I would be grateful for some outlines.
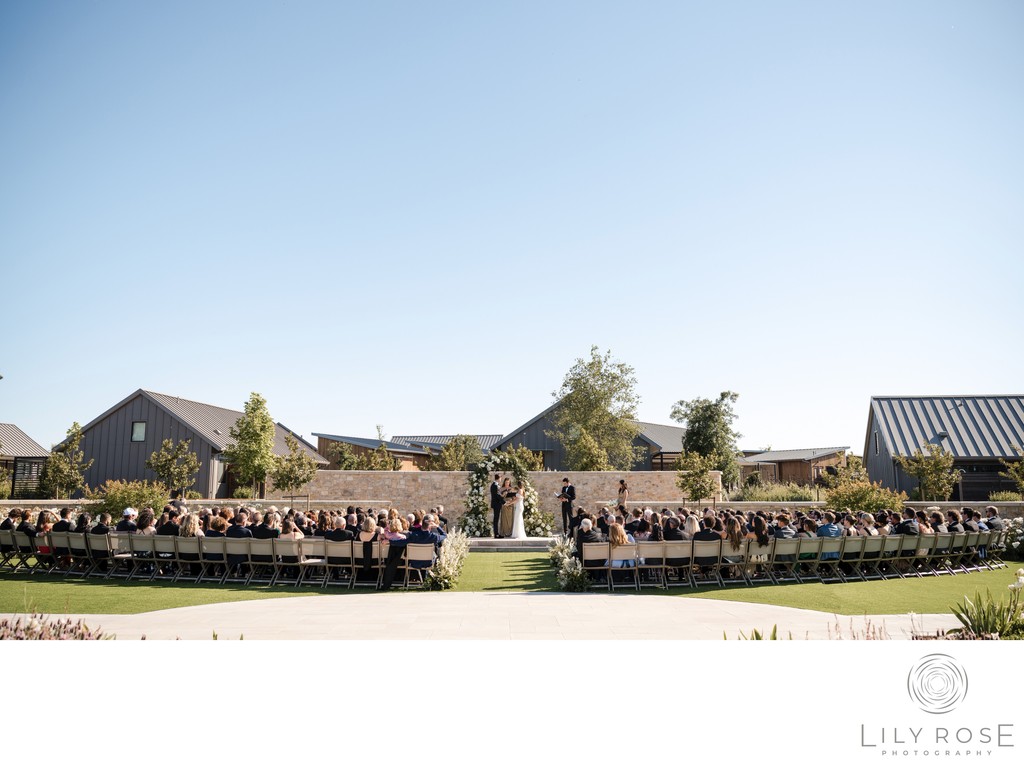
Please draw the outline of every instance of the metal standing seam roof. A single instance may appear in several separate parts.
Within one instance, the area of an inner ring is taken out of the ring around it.
[[[163,407],[209,441],[217,450],[221,451],[234,442],[230,437],[230,430],[244,413],[215,406],[149,391],[142,391],[142,393]],[[286,439],[289,434],[296,438],[301,449],[321,465],[327,465],[329,461],[324,458],[307,442],[301,436],[279,423],[275,423],[275,432],[274,455],[283,456],[288,454]]]
[[[641,428],[640,436],[655,446],[660,448],[662,452],[672,453],[677,452],[682,452],[682,441],[687,429],[681,427],[649,423],[638,421],[632,421]]]
[[[222,451],[233,442],[230,436],[230,430],[244,413],[177,397],[139,389],[85,425],[82,430],[87,431],[93,426],[124,405],[139,396],[145,397],[177,419],[184,423],[199,436],[211,444],[215,451]],[[285,457],[288,453],[286,438],[290,433],[298,441],[300,448],[304,451],[320,465],[324,466],[330,463],[298,434],[279,423],[275,423],[274,455]]]
[[[1019,457],[1012,447],[1024,445],[1024,395],[987,395],[983,396],[881,396],[871,398],[868,427],[865,439],[865,455],[871,447],[872,431],[877,430],[892,456],[908,456],[928,443],[940,444],[955,457],[989,459]]]
[[[391,440],[396,443],[420,447],[428,447],[435,451],[447,445],[456,435],[441,435],[439,436],[393,436]],[[488,452],[504,438],[502,434],[490,435],[474,435],[483,451]]]
[[[838,447],[816,448],[784,450],[772,450],[743,457],[737,460],[742,464],[770,463],[792,461],[811,461],[819,458],[849,450],[850,446],[840,446]]]
[[[29,437],[19,428],[13,424],[0,423],[0,455],[12,458],[48,458],[51,453]]]
[[[311,435],[334,441],[344,443],[372,450],[376,449],[383,443],[389,452],[402,454],[427,455],[427,451],[419,447],[387,440],[382,441],[378,438],[368,438],[320,433],[314,433]]]

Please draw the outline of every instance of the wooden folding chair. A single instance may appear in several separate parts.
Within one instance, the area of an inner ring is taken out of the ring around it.
[[[905,579],[908,574],[913,574],[920,577],[920,575],[916,570],[914,563],[917,557],[917,550],[920,545],[920,535],[901,535],[896,537],[901,541],[892,560],[893,567],[895,571],[901,579]]]
[[[880,553],[878,567],[878,571],[885,580],[894,575],[904,577],[898,571],[895,565],[895,561],[900,551],[902,544],[902,536],[898,535],[888,535],[883,537],[883,543]]]
[[[324,586],[327,577],[326,560],[326,540],[322,537],[305,537],[300,542],[300,553],[299,562],[300,572],[299,585],[303,584],[308,577],[313,577],[314,581],[319,580],[320,587]],[[316,570],[323,570],[318,574]]]
[[[638,570],[640,587],[655,587],[666,588],[665,543],[661,541],[640,541],[636,543],[638,558],[637,566]]]
[[[201,537],[184,537],[180,536],[171,538],[175,541],[177,571],[174,578],[175,583],[188,572],[187,577],[194,578],[194,582],[199,583],[204,570],[204,564],[202,560]]]
[[[66,576],[71,569],[72,563],[68,540],[69,532],[51,532],[50,537],[53,547],[53,552],[55,563],[52,571],[58,571],[61,575]]]
[[[34,551],[34,556],[36,564],[35,571],[41,571],[45,574],[51,573],[56,567],[56,557],[54,553],[54,547],[49,533],[39,532],[32,540]]]
[[[0,568],[9,568],[13,570],[16,568],[14,562],[17,558],[17,549],[14,537],[13,530],[0,530]]]
[[[155,570],[152,579],[174,580],[177,575],[177,550],[175,544],[175,537],[168,535],[154,535],[150,537],[153,542],[155,561]]]
[[[72,560],[72,566],[65,575],[66,577],[73,573],[76,567],[81,568],[81,578],[86,578],[92,574],[96,567],[95,563],[91,557],[87,539],[88,533],[73,533],[68,533],[68,544],[69,554]]]
[[[109,579],[113,576],[126,577],[131,568],[131,553],[121,553],[117,551],[114,542],[108,534],[95,534],[89,533],[87,538],[90,554],[97,567],[97,570],[103,574],[103,579]],[[128,571],[121,571],[121,566],[128,566]],[[106,562],[106,569],[102,566]]]
[[[276,560],[274,545],[276,538],[267,539],[245,538],[240,538],[248,544],[249,575],[246,581],[247,585],[254,582],[272,585],[278,580],[280,563]]]
[[[712,577],[717,585],[724,586],[720,571],[722,539],[716,541],[702,540],[693,540],[694,582],[696,586],[702,578],[705,583]]]
[[[326,553],[325,568],[326,572],[324,586],[336,582],[350,588],[352,587],[354,578],[354,570],[352,557],[353,545],[352,541],[345,541],[341,542],[325,540]],[[332,573],[339,576],[332,578]]]
[[[816,539],[819,541],[818,556],[814,564],[813,573],[822,584],[826,583],[826,575],[829,581],[838,582],[845,581],[840,568],[842,550],[845,538],[839,537],[823,537]],[[802,540],[801,547],[801,553],[805,548]]]
[[[843,543],[838,570],[843,581],[847,582],[854,576],[864,579],[861,570],[864,545],[867,538],[860,536],[848,536],[842,538]]]
[[[33,541],[26,533],[14,531],[13,535],[15,551],[14,552],[18,560],[14,568],[15,573],[23,567],[30,573],[34,571],[37,565],[35,557],[35,549]]]
[[[203,567],[200,573],[199,582],[215,582],[222,583],[227,573],[227,566],[226,537],[199,537]]]
[[[155,543],[155,536],[151,535],[131,534],[129,538],[132,558],[131,562],[132,568],[126,579],[131,580],[141,572],[146,579],[151,581],[155,577],[157,570]]]
[[[581,551],[582,566],[592,578],[592,587],[603,587],[608,588],[607,582],[609,569],[609,545],[606,541],[601,543],[583,543]],[[599,580],[593,573],[600,573],[604,581]]]
[[[403,565],[404,587],[407,591],[414,574],[416,579],[415,586],[422,588],[425,584],[425,572],[433,565],[436,558],[435,546],[431,543],[408,543],[406,547]]]
[[[981,568],[979,556],[979,544],[984,535],[979,532],[968,532],[965,547],[965,553],[961,560],[961,567],[966,572],[977,571]]]
[[[694,588],[692,554],[693,546],[692,541],[665,541],[664,545],[666,568],[666,588],[670,585],[683,585]],[[674,581],[671,575],[674,571],[675,575]]]
[[[381,584],[383,573],[383,568],[381,560],[381,545],[379,541],[367,543],[356,540],[352,542],[354,575],[353,586],[378,588]]]
[[[631,585],[635,590],[639,590],[639,580],[637,563],[638,555],[635,543],[628,543],[624,545],[610,546],[608,587],[610,591],[618,587],[627,587]],[[619,584],[615,581],[618,574],[623,581]]]
[[[801,540],[797,538],[775,538],[768,572],[773,584],[779,584],[788,581],[802,582],[798,570],[798,553]]]
[[[733,547],[729,541],[723,540],[721,544],[721,560],[719,566],[719,578],[723,586],[727,583],[749,584],[747,573],[747,553],[749,541],[743,538],[738,549]]]
[[[880,569],[881,557],[886,538],[880,535],[865,536],[861,555],[861,567],[859,571],[861,578],[865,581],[872,579],[883,579],[884,575]]]
[[[770,538],[767,543],[763,545],[754,540],[748,540],[746,573],[748,583],[752,584],[759,576],[766,579],[770,579],[769,573],[774,544],[774,539]]]
[[[220,583],[243,583],[248,584],[252,571],[252,565],[250,561],[250,544],[251,538],[236,538],[224,537],[225,554],[227,559],[224,576]]]

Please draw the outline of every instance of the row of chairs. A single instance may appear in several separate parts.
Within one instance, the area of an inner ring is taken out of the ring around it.
[[[53,532],[30,537],[24,533],[0,530],[0,570],[70,576],[155,580],[257,584],[319,584],[323,589],[331,585],[380,587],[387,563],[393,558],[387,541],[364,544],[360,542],[336,542],[317,537],[290,540],[243,538],[150,536],[124,533],[92,534]],[[406,589],[423,585],[425,572],[434,564],[436,553],[433,545],[409,543],[401,552],[401,560],[396,563]]]
[[[749,585],[757,581],[773,583],[814,581],[833,582],[947,574],[1005,567],[1000,554],[1005,550],[1005,530],[972,533],[859,537],[770,539],[766,546],[751,540],[743,540],[738,550],[725,540],[642,542],[618,546],[607,543],[584,543],[581,550],[582,564],[595,581],[594,587],[630,588],[682,586],[694,588],[701,584],[724,586],[728,583]]]

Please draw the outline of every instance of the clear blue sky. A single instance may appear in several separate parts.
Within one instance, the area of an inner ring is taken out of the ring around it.
[[[871,394],[1020,393],[1024,222],[1024,5],[1019,2],[494,2],[257,3],[7,2],[0,4],[0,279],[4,337],[0,354],[0,420],[15,422],[46,447],[139,387],[240,409],[251,390],[265,394],[274,417],[301,432],[373,433],[507,432],[545,408],[572,362],[596,344],[636,368],[643,420],[666,422],[673,402],[735,389],[744,448],[850,445],[860,452]]]

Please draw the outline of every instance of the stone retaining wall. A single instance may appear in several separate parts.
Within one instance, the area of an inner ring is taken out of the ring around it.
[[[329,502],[344,505],[368,505],[364,498],[375,498],[380,506],[389,504],[402,509],[427,508],[440,504],[445,506],[447,516],[452,520],[464,513],[469,474],[465,472],[406,472],[334,471],[322,470],[303,491],[311,495],[311,503],[316,506]],[[681,504],[687,499],[676,485],[676,472],[546,472],[530,472],[530,480],[537,492],[542,509],[560,517],[560,503],[555,497],[561,490],[563,477],[568,476],[576,488],[577,504],[591,509],[616,502],[619,479],[625,479],[630,490],[630,505],[648,505]],[[286,496],[271,492],[269,499],[284,501]]]

